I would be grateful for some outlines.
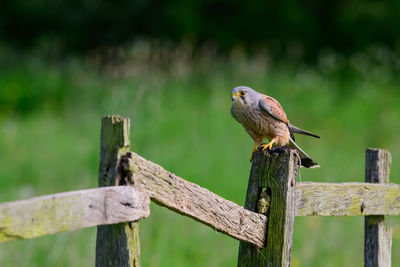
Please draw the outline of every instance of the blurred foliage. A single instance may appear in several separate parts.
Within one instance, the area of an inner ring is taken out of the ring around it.
[[[236,70],[261,73],[277,67],[285,69],[285,72],[312,72],[327,78],[331,84],[333,97],[342,101],[358,93],[356,84],[361,80],[369,80],[374,79],[394,85],[400,70],[400,54],[386,46],[373,45],[368,47],[365,52],[357,52],[347,57],[342,54],[326,49],[320,52],[313,68],[301,61],[290,59],[276,61],[272,60],[269,52],[264,49],[256,50],[250,57],[243,48],[237,47],[221,56],[213,45],[204,45],[198,49],[189,42],[183,42],[176,46],[159,40],[140,40],[129,46],[113,46],[93,51],[87,54],[83,59],[79,57],[70,57],[62,59],[50,49],[37,48],[28,50],[23,53],[6,46],[0,47],[0,116],[15,114],[26,114],[34,110],[47,108],[54,111],[59,110],[65,105],[68,100],[80,101],[77,97],[89,97],[91,103],[104,101],[106,90],[96,84],[89,85],[94,89],[83,88],[75,83],[87,73],[94,75],[99,72],[109,77],[130,79],[132,76],[136,82],[146,78],[151,80],[147,82],[164,83],[172,77],[176,79],[192,79],[194,83],[191,87],[201,88],[200,84],[205,83],[210,69],[223,70]],[[250,62],[246,66],[243,62]],[[98,94],[92,94],[95,90]]]
[[[391,182],[400,183],[399,147],[400,87],[400,1],[355,0],[326,2],[316,1],[262,1],[178,0],[160,1],[138,0],[129,1],[57,0],[8,0],[0,4],[0,202],[65,191],[96,187],[99,155],[100,118],[108,113],[131,117],[133,150],[185,178],[243,206],[250,165],[248,161],[252,145],[251,139],[230,116],[230,89],[238,85],[246,85],[277,98],[294,124],[321,135],[321,140],[298,137],[299,143],[322,167],[315,170],[302,170],[303,180],[326,182],[364,181],[364,148],[377,147],[390,149],[393,157]],[[142,253],[143,266],[233,266],[236,262],[238,242],[189,219],[152,204],[150,217],[141,223]],[[362,266],[362,218],[296,217],[292,262],[292,266]],[[0,266],[90,266],[94,264],[95,228],[0,245]],[[393,262],[400,262],[400,222],[398,218],[388,218],[394,227]]]
[[[109,0],[98,1],[88,0],[15,0],[3,1],[0,10],[0,35],[2,40],[23,48],[37,45],[44,41],[50,42],[60,51],[87,51],[98,47],[119,44],[143,38],[153,38],[169,40],[175,44],[188,39],[197,46],[210,41],[223,51],[228,51],[238,43],[250,49],[265,47],[275,56],[279,58],[283,55],[300,58],[318,58],[318,52],[326,48],[346,54],[365,49],[372,44],[384,44],[393,49],[399,49],[400,23],[400,1],[356,0],[323,2],[315,0],[301,1],[290,0],[280,1],[269,1],[253,0],[249,1],[193,0],[188,1],[176,0],[162,1],[152,0],[124,0],[116,2]]]
[[[317,169],[302,169],[302,180],[324,182],[360,182],[364,180],[364,152],[366,147],[378,147],[390,149],[393,159],[391,182],[400,183],[400,141],[399,137],[400,97],[399,59],[394,51],[385,46],[369,46],[365,52],[358,52],[346,57],[331,50],[322,50],[313,66],[298,62],[273,62],[268,52],[262,49],[249,56],[243,49],[235,48],[224,56],[217,56],[213,46],[207,46],[198,51],[186,42],[177,47],[169,43],[141,41],[125,48],[111,47],[103,53],[93,52],[84,57],[69,57],[62,60],[50,49],[33,49],[22,54],[6,48],[0,48],[0,202],[22,199],[45,194],[96,187],[99,158],[100,117],[109,114],[119,114],[131,118],[133,150],[182,177],[241,205],[244,201],[250,167],[249,158],[253,142],[239,124],[230,116],[230,89],[238,85],[247,85],[278,99],[294,124],[321,135],[320,140],[299,136],[298,144],[322,166]],[[231,266],[236,265],[238,242],[192,220],[153,204],[150,217],[140,222],[142,266]],[[363,266],[363,217],[298,217],[295,223],[292,266]],[[0,244],[0,266],[90,266],[94,264],[95,228],[29,240]],[[394,228],[392,264],[400,263],[400,219],[387,217]]]

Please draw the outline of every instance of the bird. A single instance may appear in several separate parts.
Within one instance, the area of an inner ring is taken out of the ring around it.
[[[277,100],[269,96],[260,93],[247,86],[239,86],[232,89],[231,94],[232,99],[231,114],[235,120],[241,124],[253,140],[254,144],[250,161],[253,161],[255,153],[260,146],[263,151],[267,149],[272,150],[273,147],[289,147],[297,150],[301,160],[301,166],[308,168],[315,168],[320,166],[316,162],[295,143],[294,133],[311,136],[317,138],[321,138],[317,135],[299,128],[290,123],[283,108]],[[269,143],[265,144],[262,142],[265,138],[269,140]]]

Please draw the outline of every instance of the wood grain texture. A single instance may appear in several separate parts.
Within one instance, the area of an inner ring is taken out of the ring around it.
[[[400,185],[394,184],[349,183],[317,183],[303,182],[296,185],[296,216],[351,216],[374,215],[400,215]]]
[[[297,158],[291,150],[286,150],[280,153],[257,152],[255,160],[253,163],[246,199],[246,206],[254,210],[260,198],[262,189],[269,198],[269,209],[267,213],[267,232],[265,244],[265,248],[260,249],[241,242],[239,249],[238,266],[290,266],[290,261],[295,211],[295,187],[294,187]]]
[[[129,159],[129,168],[133,171],[130,183],[148,193],[153,201],[159,204],[179,213],[190,217],[218,231],[226,234],[237,239],[246,241],[255,244],[260,247],[264,245],[266,216],[249,211],[231,201],[225,199],[196,184],[187,181],[164,169],[160,166],[143,158],[135,153],[131,152]]]
[[[265,181],[254,181],[254,177],[261,176],[266,171],[259,167],[266,163],[262,157],[255,159],[256,164],[252,166],[246,200],[245,209],[230,201],[226,200],[199,186],[189,182],[164,169],[160,166],[143,158],[132,151],[127,166],[134,174],[130,183],[148,192],[152,200],[179,213],[193,218],[211,227],[216,230],[227,234],[237,239],[250,243],[248,244],[242,242],[239,246],[245,246],[253,244],[260,248],[264,246],[266,216],[249,211],[257,211],[257,204],[261,191],[260,187],[265,186]],[[351,183],[311,183],[303,182],[295,186],[296,202],[296,216],[349,216],[389,214],[394,215],[400,215],[400,185],[389,184]]]
[[[268,221],[267,235],[265,251],[265,257],[263,257],[261,262],[265,262],[265,266],[290,266],[291,251],[293,238],[293,232],[296,204],[295,186],[296,170],[298,163],[298,159],[293,150],[286,150],[282,153],[273,153],[268,156],[267,167],[268,171],[266,176],[263,177],[265,182],[267,192],[270,192],[270,203]]]
[[[262,188],[260,185],[262,179],[266,174],[267,170],[266,166],[267,158],[261,152],[257,151],[254,158],[250,173],[245,203],[245,209],[254,212],[258,212],[258,205],[260,197],[262,193]],[[257,247],[250,243],[241,241],[239,245],[238,262],[237,266],[258,266],[256,263],[260,257],[264,257],[264,252],[261,256],[260,251],[260,247]],[[265,230],[263,238],[263,243],[261,248],[265,246],[265,239],[266,235],[267,223],[268,220],[266,216],[266,220],[262,223]],[[264,213],[268,214],[268,211],[264,211]]]
[[[119,223],[129,221],[136,221],[146,217],[150,214],[149,208],[150,200],[146,194],[139,192],[133,188],[118,186],[68,192],[44,196],[26,200],[4,203],[0,205],[0,243],[18,239],[27,239],[57,233],[57,232],[70,231],[93,226]]]
[[[364,265],[367,267],[384,267],[391,266],[392,228],[384,226],[384,216],[366,216],[365,219],[364,253]],[[389,151],[382,149],[367,149],[366,154],[365,179],[367,183],[389,183],[389,179],[391,162],[391,155]],[[396,202],[400,202],[400,197],[398,197]]]
[[[96,254],[96,266],[140,266],[140,257],[139,226],[138,222],[134,223],[124,223],[97,227]],[[100,187],[117,185],[121,184],[122,178],[119,171],[119,159],[129,151],[130,147],[130,140],[129,136],[130,128],[130,119],[114,116],[109,116],[103,117],[102,121],[100,142],[101,140],[99,176],[98,179]]]

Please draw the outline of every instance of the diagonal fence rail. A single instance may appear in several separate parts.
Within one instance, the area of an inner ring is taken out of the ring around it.
[[[257,152],[251,171],[245,208],[225,199],[198,185],[187,181],[129,150],[129,120],[116,116],[106,116],[102,122],[101,159],[99,177],[99,185],[108,187],[55,194],[26,200],[0,204],[0,242],[30,238],[99,225],[96,250],[96,266],[140,266],[139,226],[136,221],[149,216],[149,199],[182,215],[188,216],[216,230],[241,241],[237,266],[289,266],[294,216],[366,216],[365,266],[390,266],[391,230],[384,226],[384,215],[400,215],[400,185],[388,183],[390,156],[387,151],[378,149],[367,150],[366,183],[313,183],[305,182],[298,184],[294,183],[296,160],[291,150],[281,154]],[[369,183],[370,181],[387,183]]]

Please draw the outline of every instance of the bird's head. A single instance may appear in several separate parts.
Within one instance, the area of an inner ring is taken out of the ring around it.
[[[260,99],[260,93],[259,93],[252,89],[248,87],[244,86],[239,86],[232,89],[231,94],[232,100],[232,104],[236,105],[240,105],[251,106],[258,105],[258,103]]]

